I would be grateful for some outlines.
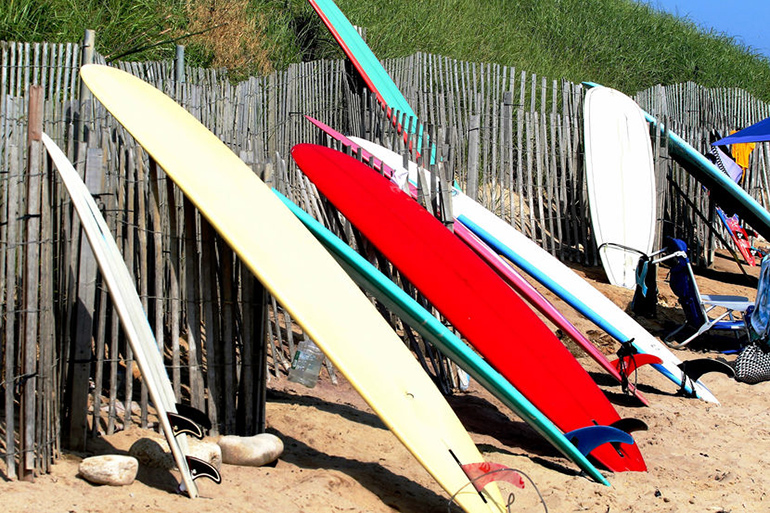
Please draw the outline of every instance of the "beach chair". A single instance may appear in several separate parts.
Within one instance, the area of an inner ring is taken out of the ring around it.
[[[747,326],[743,317],[748,308],[753,306],[753,302],[743,296],[715,295],[706,295],[700,293],[687,253],[687,246],[682,240],[669,237],[664,257],[656,261],[674,260],[669,272],[669,284],[672,290],[677,296],[685,314],[686,322],[680,326],[664,338],[664,342],[671,347],[680,348],[685,346],[706,332],[714,330],[724,330],[732,332],[738,337],[747,333]],[[681,342],[674,340],[675,336],[688,327],[694,331]]]

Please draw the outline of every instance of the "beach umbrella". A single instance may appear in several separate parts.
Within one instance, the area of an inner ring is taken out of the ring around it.
[[[723,138],[712,143],[712,146],[726,145],[731,144],[740,143],[761,142],[770,141],[770,117]]]

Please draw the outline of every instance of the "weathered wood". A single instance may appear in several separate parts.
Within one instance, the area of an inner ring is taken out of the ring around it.
[[[36,421],[36,437],[38,445],[38,471],[44,473],[50,472],[50,467],[54,460],[57,442],[58,426],[57,405],[55,398],[59,391],[55,387],[55,363],[57,356],[54,338],[55,321],[54,308],[54,274],[55,268],[53,234],[53,204],[51,190],[51,184],[55,172],[47,159],[44,167],[41,188],[41,213],[40,290],[39,338],[38,395],[38,411]]]
[[[139,145],[129,149],[133,158],[131,159],[135,166],[135,172],[137,185],[136,192],[137,209],[135,214],[138,258],[138,276],[139,280],[138,291],[143,309],[149,320],[149,282],[148,271],[149,259],[149,242],[147,234],[148,229],[147,224],[149,213],[147,206],[147,193],[148,189],[147,176],[144,171],[143,160],[143,153]],[[146,428],[149,422],[147,417],[149,398],[149,392],[146,381],[142,379],[140,394],[140,408],[141,412],[140,423],[142,428]],[[117,367],[112,376],[116,376]],[[112,384],[109,392],[113,393]]]
[[[176,194],[176,188],[171,180],[166,180],[166,197],[168,205],[167,216],[170,234],[170,242],[167,254],[168,284],[170,319],[170,338],[172,355],[171,366],[172,384],[176,398],[181,397],[181,361],[179,340],[180,336],[180,322],[181,318],[180,299],[180,246],[179,228],[181,223],[179,219],[179,209]]]
[[[479,158],[480,132],[481,128],[480,123],[480,117],[478,114],[470,115],[468,134],[468,157],[467,172],[466,193],[470,198],[474,200],[478,198],[479,166]]]
[[[22,392],[20,418],[22,436],[20,442],[20,478],[29,481],[34,479],[36,471],[36,441],[35,432],[37,407],[36,402],[36,395],[38,383],[38,327],[40,306],[38,299],[40,276],[40,248],[41,244],[40,231],[41,202],[42,146],[41,139],[42,127],[43,91],[41,86],[33,86],[29,92],[28,125],[27,136],[28,140],[27,185],[26,195],[27,205],[25,220],[24,275],[23,279],[24,301],[22,326],[23,330],[21,379],[20,383]]]
[[[94,302],[96,292],[97,270],[95,258],[85,235],[81,233],[80,240],[77,286],[77,303],[75,317],[75,335],[73,351],[71,358],[71,396],[69,424],[69,444],[70,449],[85,450],[87,437],[86,400],[89,386],[90,366],[93,355],[92,343]],[[85,180],[88,190],[94,193],[100,191],[103,171],[101,149],[88,150],[86,163]]]
[[[189,369],[190,403],[195,409],[204,410],[204,384],[201,369],[202,365],[201,340],[200,290],[199,269],[200,256],[198,251],[197,238],[196,212],[189,199],[183,198],[184,214],[184,265],[186,308],[186,339],[188,351],[188,357],[187,368]]]
[[[16,320],[19,313],[16,303],[20,286],[18,280],[17,263],[20,259],[19,214],[19,203],[22,195],[20,189],[23,180],[20,167],[19,149],[17,145],[12,145],[7,148],[9,153],[8,165],[9,177],[7,195],[8,227],[6,232],[7,250],[6,267],[5,310],[4,327],[5,341],[4,348],[5,354],[4,381],[8,384],[13,382],[13,386],[5,386],[5,426],[6,468],[9,478],[14,479],[17,475],[16,459],[18,452],[16,441],[16,410],[14,406],[16,384],[19,377],[16,371],[18,362],[16,357],[17,341],[15,335]]]
[[[224,407],[223,396],[227,392],[224,388],[222,379],[219,310],[219,303],[217,299],[216,248],[214,229],[206,219],[201,217],[200,221],[201,241],[201,289],[203,316],[202,314],[206,353],[206,367],[208,390],[208,399],[207,404],[209,417],[212,423],[212,435],[219,434],[223,426],[220,425],[221,412]]]
[[[51,300],[43,297],[45,275],[40,276],[38,332],[34,338],[18,325],[27,315],[15,270],[29,266],[19,218],[28,210],[28,194],[20,188],[24,155],[10,149],[24,144],[26,96],[39,83],[50,102],[43,117],[44,129],[65,148],[79,170],[86,164],[86,146],[77,143],[87,134],[93,148],[100,148],[109,181],[94,190],[104,194],[107,217],[132,272],[162,353],[168,355],[177,391],[207,410],[218,431],[253,429],[260,424],[259,386],[268,379],[267,362],[259,364],[259,349],[270,350],[276,376],[284,375],[294,343],[291,316],[276,304],[269,321],[258,327],[258,284],[244,283],[245,275],[203,218],[184,201],[156,168],[143,168],[145,155],[97,102],[87,101],[87,91],[79,92],[77,70],[92,44],[81,45],[0,44],[0,168],[9,172],[0,176],[0,309],[4,322],[5,381],[19,383],[27,341],[38,344],[38,380],[44,360],[61,357],[61,375],[51,378],[68,386],[50,389],[52,394],[72,393],[76,366],[95,366],[92,433],[98,432],[99,406],[109,394],[108,432],[114,431],[118,396],[125,392],[129,413],[133,392],[131,351],[118,334],[118,322],[106,299],[81,311],[100,316],[98,326],[87,331],[91,345],[96,330],[95,362],[91,354],[76,359],[70,340],[74,320],[76,279],[86,268],[78,268],[79,224],[66,197],[54,182],[51,192],[51,229],[58,266],[51,276],[59,298],[54,335],[59,356],[42,346],[47,325],[42,316]],[[421,53],[384,63],[419,117],[408,119],[396,111],[390,120],[370,94],[350,88],[342,60],[292,64],[288,69],[232,85],[220,71],[177,67],[170,63],[122,63],[118,65],[168,92],[259,172],[274,165],[276,187],[353,243],[351,227],[320,203],[314,188],[286,157],[294,143],[315,140],[318,132],[300,116],[306,112],[342,131],[375,139],[405,155],[406,143],[417,144],[415,135],[405,140],[401,128],[422,125],[439,152],[441,164],[432,167],[435,183],[432,205],[441,216],[448,211],[443,179],[457,178],[468,193],[562,259],[573,259],[595,266],[597,257],[587,221],[582,156],[582,86],[565,81],[548,83],[547,78],[497,65],[465,62]],[[743,91],[706,89],[690,83],[640,91],[636,100],[699,149],[707,150],[709,129],[728,130],[767,117],[769,107]],[[714,247],[707,224],[665,186],[659,191],[659,235],[664,222],[691,245],[695,259],[707,262]],[[49,409],[45,381],[39,387],[45,397],[34,410],[36,467],[45,468],[39,455],[56,442],[55,410],[71,413],[72,403]],[[768,205],[768,146],[757,148],[743,186],[749,194]],[[659,181],[669,172],[701,211],[708,207],[709,196],[685,171],[660,157]],[[6,406],[9,474],[13,475],[19,437],[18,411]],[[430,367],[452,385],[453,370],[438,359]],[[148,425],[148,398],[144,382],[140,402],[142,426]],[[121,360],[126,366],[126,386],[118,392],[116,378]],[[256,334],[270,332],[278,329],[262,348]],[[6,387],[5,403],[12,405],[20,398]],[[44,264],[46,245],[38,246]],[[93,115],[80,108],[93,105]],[[93,126],[82,131],[84,119]]]

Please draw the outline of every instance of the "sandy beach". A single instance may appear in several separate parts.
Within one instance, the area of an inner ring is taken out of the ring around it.
[[[323,369],[318,386],[312,389],[287,381],[285,376],[270,379],[267,403],[268,431],[282,438],[286,450],[274,466],[251,468],[222,465],[222,485],[199,479],[202,498],[194,502],[176,493],[177,472],[141,467],[136,482],[126,487],[95,486],[77,476],[80,459],[93,454],[124,453],[141,437],[160,437],[156,432],[136,428],[91,441],[88,454],[66,452],[48,475],[38,476],[33,483],[3,480],[0,485],[3,510],[11,512],[71,512],[160,511],[178,513],[194,510],[202,512],[447,512],[449,497],[396,439],[343,378],[334,386]],[[766,470],[770,464],[770,417],[764,395],[770,391],[770,382],[749,386],[715,373],[702,379],[722,403],[717,405],[678,396],[676,386],[650,367],[639,369],[638,385],[651,404],[647,408],[630,398],[587,357],[577,355],[623,417],[635,417],[646,422],[650,430],[634,434],[649,468],[648,473],[606,473],[612,487],[601,486],[582,475],[574,465],[474,381],[469,390],[447,398],[486,459],[518,469],[530,479],[523,491],[503,483],[503,492],[515,496],[511,511],[546,511],[538,499],[538,490],[550,512],[757,512],[770,510]],[[745,277],[726,253],[718,256],[714,268],[700,272],[697,279],[703,293],[737,294],[755,298],[758,267],[746,268],[751,276]],[[657,319],[638,319],[657,337],[670,331],[684,317],[665,279],[665,269],[659,269],[659,298]],[[575,269],[620,306],[627,308],[633,292],[608,285],[600,267]],[[608,355],[617,348],[616,343],[551,295],[545,294]],[[675,353],[680,359],[722,356],[712,350],[719,340],[710,339]]]

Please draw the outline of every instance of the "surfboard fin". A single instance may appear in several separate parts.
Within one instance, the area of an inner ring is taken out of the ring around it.
[[[177,413],[168,412],[167,416],[171,425],[175,436],[185,433],[190,435],[201,440],[204,436],[204,429],[207,430],[211,429],[211,423],[207,416],[201,411],[186,405],[176,404]]]
[[[688,391],[687,384],[693,385],[704,375],[708,373],[715,372],[724,374],[729,377],[735,377],[735,372],[734,368],[724,361],[705,358],[688,361],[681,362],[678,366],[683,373],[682,382],[680,393],[687,397],[698,397],[692,385]]]
[[[638,391],[635,384],[630,383],[629,378],[638,368],[644,365],[657,364],[661,364],[663,360],[658,357],[647,353],[640,353],[636,347],[632,344],[633,339],[621,344],[617,354],[618,358],[610,362],[615,368],[621,376],[621,384],[624,393],[634,395],[644,404],[648,404]]]
[[[616,427],[610,426],[596,425],[581,428],[565,433],[565,437],[576,446],[579,452],[586,456],[596,448],[606,443],[623,443],[631,445],[635,443],[633,437],[625,431]]]
[[[194,481],[200,477],[205,477],[210,479],[219,485],[221,482],[221,476],[218,470],[211,464],[205,461],[195,457],[187,455],[185,456],[190,472],[190,474]]]
[[[638,368],[644,365],[653,364],[662,364],[662,359],[654,355],[643,353],[638,353],[636,354],[623,356],[611,361],[612,364],[623,376],[628,377]]]
[[[510,483],[519,488],[524,489],[525,486],[524,481],[520,474],[506,465],[489,462],[481,462],[461,465],[461,467],[477,491],[481,492],[486,485],[494,481],[504,481]]]

